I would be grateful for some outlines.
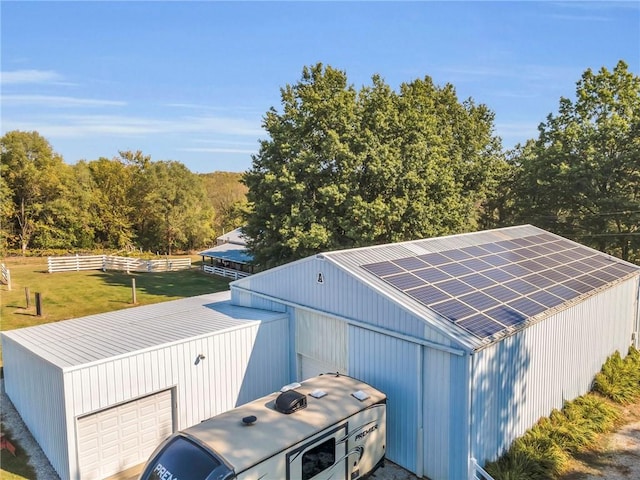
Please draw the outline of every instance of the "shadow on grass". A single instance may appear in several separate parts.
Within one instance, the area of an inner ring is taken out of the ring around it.
[[[131,288],[133,279],[135,279],[137,295],[162,296],[174,298],[182,298],[228,290],[230,280],[207,274],[195,269],[171,272],[145,273],[101,272],[97,274],[106,285],[116,285]]]

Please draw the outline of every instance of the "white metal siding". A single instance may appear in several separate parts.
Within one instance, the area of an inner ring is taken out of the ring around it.
[[[157,391],[176,386],[178,407],[177,428],[181,429],[270,392],[289,381],[288,356],[288,320],[284,318],[276,321],[253,324],[247,327],[226,332],[219,332],[210,336],[77,369],[67,373],[74,397],[69,399],[75,416],[80,416]],[[204,355],[205,359],[197,360],[200,354]]]
[[[421,415],[419,403],[420,389],[420,346],[400,339],[356,327],[349,326],[349,374],[372,385],[387,395],[387,458],[409,470],[415,472],[417,467],[417,457],[422,433],[420,421]]]
[[[475,354],[474,363],[472,422],[472,441],[473,455],[481,464],[500,455],[514,439],[521,435],[541,417],[549,414],[553,408],[561,408],[563,403],[589,391],[594,377],[608,356],[617,350],[626,355],[630,342],[636,314],[634,304],[638,280],[632,279],[593,296]]]
[[[364,321],[368,323],[410,335],[423,337],[425,322],[401,308],[398,304],[367,286],[359,279],[338,268],[331,262],[314,257],[286,265],[261,274],[251,276],[238,281],[238,285],[242,288],[306,307],[352,319]],[[233,302],[241,300],[243,306],[259,307],[264,308],[264,301],[257,295],[246,298],[231,284]],[[451,345],[451,341],[442,335],[438,338],[447,345]],[[323,275],[323,283],[317,282],[319,272]]]
[[[67,479],[69,474],[68,443],[64,391],[61,371],[56,367],[36,356],[10,338],[2,336],[2,347],[5,390],[27,427],[62,479]]]
[[[80,478],[84,480],[98,480],[115,474],[125,469],[145,462],[161,441],[173,432],[172,397],[171,389],[122,404],[78,419],[77,423]]]
[[[347,350],[347,324],[337,319],[300,309],[295,309],[295,343],[296,353],[305,357],[310,361],[315,361],[322,366],[346,373],[348,369]]]

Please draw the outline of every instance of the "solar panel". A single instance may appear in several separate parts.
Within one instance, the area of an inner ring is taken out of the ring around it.
[[[393,260],[393,262],[406,270],[414,270],[426,267],[427,265],[422,261],[416,257],[407,257],[409,258],[404,258]]]
[[[532,293],[528,297],[544,306],[548,308],[552,308],[559,305],[565,301],[563,299],[546,291],[542,290]]]
[[[451,320],[455,322],[456,321],[474,314],[478,312],[467,305],[456,299],[452,299],[441,303],[431,305],[430,308]]]
[[[510,263],[511,262],[507,259],[499,255],[491,255],[483,257],[483,261],[488,263],[493,266],[500,266],[505,265]]]
[[[421,260],[430,265],[436,266],[451,262],[451,259],[439,253],[428,253],[430,254],[421,255],[417,257]]]
[[[514,326],[524,322],[528,318],[523,314],[505,305],[501,305],[486,312],[485,313],[488,317],[506,326]]]
[[[594,276],[589,274],[587,274],[577,277],[577,281],[578,280],[589,285],[593,288],[598,288],[606,284],[607,284],[607,282]]]
[[[484,292],[489,295],[496,299],[502,303],[505,303],[516,298],[520,296],[518,293],[502,285],[496,285],[496,286],[485,289]]]
[[[509,289],[513,290],[521,295],[526,295],[534,292],[540,289],[539,288],[519,278],[515,279],[505,283],[504,286],[508,287]]]
[[[452,263],[448,264],[439,266],[440,269],[451,275],[455,277],[473,273],[473,270],[470,269],[459,263]]]
[[[474,290],[473,287],[457,279],[454,278],[449,280],[444,281],[437,284],[437,287],[453,296],[459,296]]]
[[[496,243],[487,243],[489,244],[484,244],[483,243],[482,248],[492,253],[497,253],[502,252],[508,249],[507,247],[500,245]]]
[[[555,295],[565,300],[570,300],[578,296],[578,292],[575,291],[563,285],[555,285],[547,288],[546,290]]]
[[[435,267],[431,267],[425,269],[413,271],[412,273],[417,276],[423,279],[425,282],[432,283],[447,279],[452,278],[450,275]]]
[[[394,275],[386,277],[385,280],[389,283],[401,290],[405,290],[413,288],[424,285],[424,280],[410,273],[404,273],[402,274]]]
[[[424,304],[427,305],[441,301],[451,298],[451,296],[439,289],[430,285],[420,287],[406,292],[408,295],[414,298]]]
[[[580,293],[586,293],[593,290],[593,287],[576,279],[571,279],[567,281],[562,283],[562,285],[566,286]]]
[[[525,297],[521,297],[512,301],[508,303],[508,307],[509,306],[524,314],[528,317],[532,317],[546,310],[546,307],[540,304],[529,298]]]
[[[446,256],[452,260],[457,261],[472,258],[474,257],[472,255],[461,250],[448,250],[448,251],[441,252]]]
[[[480,291],[472,291],[474,292],[459,297],[459,299],[468,305],[480,311],[486,310],[496,306],[500,303],[496,299]]]
[[[503,325],[491,319],[483,314],[477,314],[456,322],[456,325],[460,326],[474,335],[482,339],[492,336],[506,328]]]
[[[636,272],[640,272],[640,268],[607,255],[547,233],[471,246],[363,265],[366,270],[481,339],[493,336],[508,327],[520,325],[528,319],[592,292]],[[435,244],[426,240],[414,243],[418,247],[430,248]]]
[[[467,260],[461,261],[460,264],[470,269],[475,272],[480,272],[487,269],[492,268],[492,265],[480,259],[475,258]]]
[[[466,276],[460,277],[460,281],[461,280],[468,284],[476,289],[482,289],[496,284],[495,281],[479,273],[475,273]]]
[[[528,269],[517,263],[513,263],[511,264],[500,267],[501,270],[510,274],[516,277],[524,276],[533,272]]]
[[[573,268],[568,265],[560,265],[562,266],[558,266],[555,270],[556,271],[563,274],[568,276],[569,277],[573,277],[581,275],[583,271]]]
[[[362,267],[375,275],[381,277],[388,275],[399,273],[404,271],[403,269],[391,262],[386,261],[367,265],[365,265]]]
[[[553,284],[554,284],[554,281],[544,276],[536,273],[523,277],[525,281],[540,288],[544,288]]]
[[[515,276],[508,273],[504,271],[499,268],[495,268],[493,269],[482,272],[484,273],[482,274],[496,282],[501,283],[515,278]]]
[[[476,257],[484,255],[486,255],[489,253],[486,249],[485,251],[481,246],[468,246],[470,247],[466,247],[459,249],[462,251],[471,255],[472,256]]]

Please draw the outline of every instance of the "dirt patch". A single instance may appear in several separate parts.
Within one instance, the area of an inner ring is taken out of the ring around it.
[[[623,409],[620,421],[621,425],[614,433],[603,435],[595,447],[576,456],[569,470],[559,480],[597,480],[601,479],[614,480],[635,480],[640,479],[640,401],[628,406]]]

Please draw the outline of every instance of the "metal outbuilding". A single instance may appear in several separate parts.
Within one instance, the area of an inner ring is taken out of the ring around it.
[[[292,319],[290,369],[299,380],[324,371],[338,371],[357,377],[388,394],[387,458],[415,473],[435,480],[472,478],[474,466],[496,458],[541,417],[590,389],[592,379],[608,356],[617,350],[624,356],[633,342],[637,348],[640,317],[638,306],[640,267],[615,258],[537,228],[527,225],[474,233],[324,253],[284,265],[231,283],[232,303],[248,307],[280,311],[286,309]]]
[[[228,291],[123,310],[2,333],[5,386],[6,392],[61,479],[102,479],[145,461],[161,441],[172,433],[271,392],[289,381],[288,358],[289,319],[286,313],[230,305]]]

